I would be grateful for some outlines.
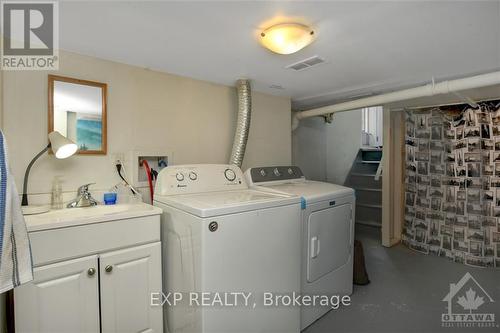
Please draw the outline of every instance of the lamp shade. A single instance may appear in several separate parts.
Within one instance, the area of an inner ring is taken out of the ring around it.
[[[291,54],[296,52],[310,44],[313,40],[314,32],[310,27],[296,23],[286,23],[272,26],[268,28],[261,33],[261,42],[263,46],[276,53],[281,54]]]
[[[76,153],[78,148],[76,144],[58,132],[54,131],[49,133],[48,137],[51,144],[52,151],[54,152],[56,158],[60,159],[64,159],[71,156]]]

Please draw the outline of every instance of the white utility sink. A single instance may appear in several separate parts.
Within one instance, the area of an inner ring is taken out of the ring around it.
[[[78,208],[67,208],[59,210],[51,210],[45,213],[34,215],[26,215],[25,219],[28,231],[31,232],[85,224],[105,222],[104,221],[125,219],[151,215],[162,214],[159,208],[143,203],[135,203],[133,204],[99,205],[90,207]]]

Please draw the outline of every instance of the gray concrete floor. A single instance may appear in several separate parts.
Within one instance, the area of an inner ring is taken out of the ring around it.
[[[371,227],[357,227],[356,236],[363,244],[367,269],[371,283],[365,286],[355,286],[350,306],[331,311],[307,328],[303,333],[342,332],[450,332],[500,332],[500,269],[491,268],[485,269],[472,267],[450,261],[445,258],[417,253],[401,245],[390,248],[381,247],[379,230]],[[441,326],[441,314],[446,312],[446,302],[441,301],[449,291],[449,284],[458,282],[466,272],[470,273],[489,294],[496,303],[487,304],[489,311],[495,313],[496,327],[492,328],[477,327],[451,328]]]

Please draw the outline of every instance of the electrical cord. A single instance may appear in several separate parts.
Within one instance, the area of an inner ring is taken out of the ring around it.
[[[150,168],[151,176],[153,180],[156,180],[158,177],[158,172],[152,168]]]
[[[122,165],[119,163],[117,163],[116,166],[117,171],[120,178],[126,183],[127,183],[127,182],[121,173]]]
[[[119,176],[123,181],[130,189],[131,191],[134,195],[138,195],[139,193],[124,177],[122,174],[123,167],[121,163],[121,161],[117,161],[116,165],[117,172]]]

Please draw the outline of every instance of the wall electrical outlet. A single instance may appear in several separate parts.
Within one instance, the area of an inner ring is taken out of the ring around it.
[[[125,163],[125,154],[123,153],[119,153],[119,152],[117,153],[113,153],[112,156],[112,160],[115,165],[118,161],[122,161],[120,162]]]

